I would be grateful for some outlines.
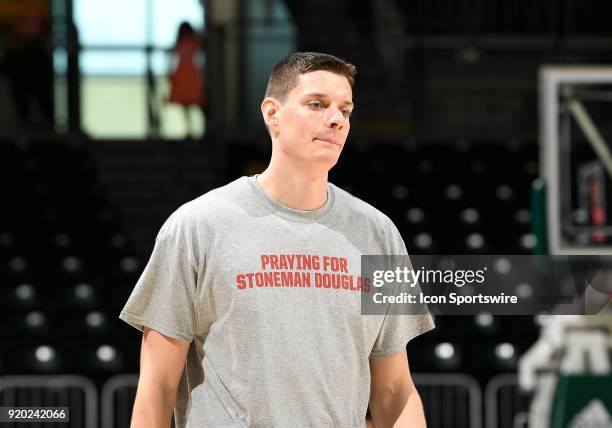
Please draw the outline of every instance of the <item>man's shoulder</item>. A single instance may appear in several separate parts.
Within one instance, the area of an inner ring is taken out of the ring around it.
[[[168,220],[173,223],[192,224],[206,220],[213,220],[221,214],[225,216],[231,215],[232,212],[239,209],[238,204],[245,195],[245,191],[248,185],[246,181],[248,177],[241,177],[220,187],[212,189],[198,197],[181,205],[170,216]]]
[[[248,177],[242,176],[222,186],[214,188],[194,199],[184,204],[181,208],[198,210],[213,207],[219,204],[230,204],[240,200],[248,190]]]
[[[343,209],[347,211],[352,216],[356,216],[382,227],[387,227],[393,224],[392,220],[384,213],[371,204],[341,188],[334,184],[330,183],[333,188],[336,195],[343,205]]]

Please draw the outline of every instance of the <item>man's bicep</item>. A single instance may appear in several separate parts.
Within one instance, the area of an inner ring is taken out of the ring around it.
[[[186,363],[187,355],[191,342],[170,337],[148,327],[145,327],[142,340],[140,360],[140,374],[139,385],[145,385],[161,387],[166,391],[176,391]]]
[[[390,356],[382,358],[370,358],[371,388],[373,393],[382,392],[391,392],[404,385],[409,385],[413,388],[413,384],[410,372],[407,354],[405,349]]]

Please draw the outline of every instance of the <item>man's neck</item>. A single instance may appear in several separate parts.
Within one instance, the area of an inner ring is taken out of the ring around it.
[[[278,169],[270,165],[266,170],[257,177],[259,183],[268,196],[281,204],[294,209],[303,210],[314,210],[319,208],[326,204],[328,179],[327,172],[320,176],[311,176],[302,174],[298,171],[291,171]]]

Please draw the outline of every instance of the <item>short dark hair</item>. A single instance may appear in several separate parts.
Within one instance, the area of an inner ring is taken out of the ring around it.
[[[327,54],[315,52],[296,52],[284,58],[274,66],[270,75],[267,86],[265,97],[272,97],[284,102],[288,94],[297,84],[298,76],[306,73],[320,70],[329,71],[346,77],[351,87],[355,84],[356,67],[352,64],[334,56]]]

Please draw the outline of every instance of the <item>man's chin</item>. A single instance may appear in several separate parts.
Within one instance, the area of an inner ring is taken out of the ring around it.
[[[308,157],[302,158],[303,162],[306,163],[311,164],[315,167],[320,168],[323,166],[330,170],[338,162],[339,158],[339,153],[319,152],[315,153]]]
[[[330,148],[328,149],[322,150],[318,150],[314,153],[313,157],[319,159],[325,159],[332,160],[335,162],[337,161],[339,157],[341,152],[341,148]]]

